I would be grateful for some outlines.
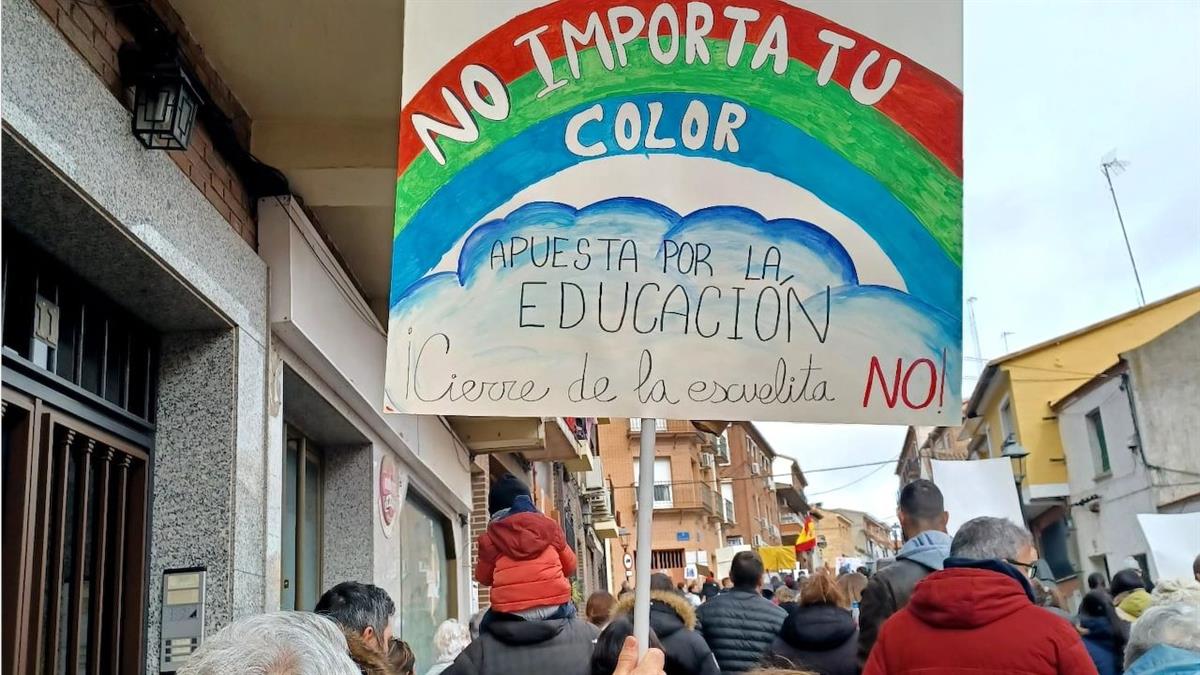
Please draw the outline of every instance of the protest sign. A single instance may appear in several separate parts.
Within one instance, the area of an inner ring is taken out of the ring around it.
[[[1138,514],[1137,519],[1146,542],[1146,550],[1150,552],[1150,561],[1155,579],[1190,579],[1193,575],[1193,565],[1200,547],[1200,512],[1171,514]]]
[[[946,532],[953,536],[963,523],[980,516],[1003,517],[1022,527],[1026,526],[1012,470],[1012,460],[1001,457],[968,461],[931,460],[932,480],[942,492],[946,511],[950,514]]]
[[[564,415],[885,423],[957,423],[959,415],[961,370],[961,6],[944,2],[806,3],[836,17],[777,0],[550,2],[407,2],[385,404],[390,411],[466,415]]]

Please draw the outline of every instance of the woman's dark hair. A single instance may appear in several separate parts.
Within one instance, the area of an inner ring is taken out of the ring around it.
[[[1142,578],[1140,571],[1130,568],[1119,571],[1113,576],[1110,589],[1111,593],[1115,596],[1125,592],[1135,590],[1139,588],[1145,588],[1145,584]]]
[[[1089,590],[1102,589],[1106,587],[1107,581],[1104,575],[1098,572],[1092,572],[1087,578],[1087,583]]]
[[[596,641],[591,660],[591,675],[612,675],[615,669],[626,638],[634,634],[634,624],[626,618],[622,617],[614,620],[603,630]],[[652,628],[649,635],[650,647],[662,649],[662,646]]]
[[[1094,590],[1087,593],[1083,598],[1079,607],[1080,618],[1106,619],[1113,636],[1114,648],[1118,658],[1122,659],[1128,635],[1128,624],[1118,617],[1110,597],[1102,590]]]

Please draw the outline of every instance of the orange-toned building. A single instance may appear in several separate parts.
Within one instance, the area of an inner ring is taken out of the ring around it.
[[[669,574],[678,582],[693,571],[700,579],[715,566],[715,550],[723,545],[722,528],[727,525],[725,505],[720,495],[716,467],[721,438],[699,430],[688,420],[657,420],[654,480],[655,485],[651,569]],[[634,586],[633,569],[637,538],[636,486],[639,480],[640,420],[614,418],[599,426],[601,464],[611,487],[619,530],[616,538],[607,540],[611,590],[619,589],[624,580]]]
[[[732,510],[726,514],[723,545],[771,546],[781,544],[780,514],[772,476],[772,467],[776,453],[752,422],[740,422],[732,424],[725,434],[728,445],[727,457],[717,457],[721,494],[726,505],[732,504]]]

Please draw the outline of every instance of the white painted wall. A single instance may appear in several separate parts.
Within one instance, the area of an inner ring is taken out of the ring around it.
[[[1058,425],[1067,462],[1071,503],[1096,494],[1100,495],[1098,513],[1094,513],[1086,506],[1070,508],[1076,526],[1080,560],[1085,574],[1106,571],[1090,561],[1092,556],[1105,555],[1110,573],[1118,572],[1125,557],[1148,552],[1136,520],[1136,513],[1156,513],[1148,473],[1130,448],[1136,439],[1129,400],[1119,375],[1115,375],[1060,410]],[[1100,466],[1093,456],[1085,414],[1099,409],[1108,449],[1111,471],[1106,475],[1100,474]]]
[[[1200,379],[1200,314],[1197,314],[1151,341],[1123,355],[1129,365],[1129,374],[1134,394],[1139,428],[1146,459],[1149,464],[1168,468],[1174,471],[1155,471],[1156,505],[1164,512],[1200,512]]]
[[[391,453],[400,471],[409,474],[409,491],[418,491],[448,519],[457,548],[458,616],[469,617],[470,576],[469,552],[459,515],[469,515],[471,508],[469,453],[440,417],[382,413],[384,361],[387,340],[380,325],[326,248],[301,210],[287,198],[270,198],[259,201],[260,254],[267,262],[271,273],[269,317],[280,361],[296,371],[369,440],[372,450],[371,489],[378,485],[379,466],[384,456]],[[373,548],[374,582],[399,598],[400,569],[396,538],[385,538],[376,499],[372,498],[372,533],[364,533],[363,544]],[[277,566],[278,541],[268,541],[268,558]],[[272,407],[273,427],[282,428],[280,409]],[[281,466],[282,433],[274,434],[280,445],[272,454]],[[272,382],[282,376],[272,371]],[[277,503],[277,494],[268,501]]]

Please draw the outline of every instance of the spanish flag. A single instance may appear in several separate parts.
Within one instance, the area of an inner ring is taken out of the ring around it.
[[[813,519],[811,515],[806,515],[802,530],[798,536],[795,546],[795,553],[801,553],[811,551],[816,545],[815,529]]]

